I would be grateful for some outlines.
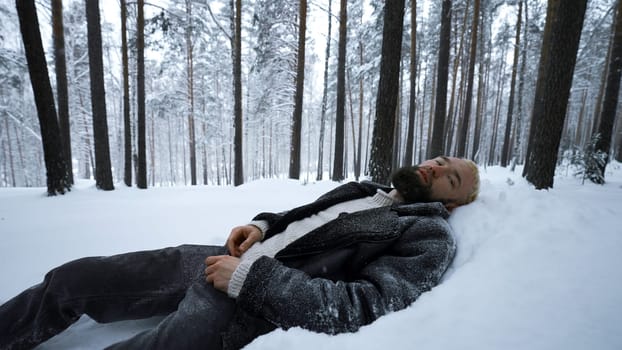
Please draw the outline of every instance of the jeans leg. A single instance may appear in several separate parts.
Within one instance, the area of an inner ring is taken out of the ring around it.
[[[191,284],[202,278],[205,256],[225,253],[223,247],[185,245],[177,247],[158,250],[137,252],[105,257],[94,257],[75,260],[50,271],[42,283],[26,290],[0,307],[0,349],[16,349],[31,348],[65,329],[79,318],[82,314],[86,314],[98,322],[109,322],[130,319],[135,319],[168,314],[175,310]]]
[[[162,320],[158,326],[153,329],[145,331],[129,339],[110,346],[107,350],[136,349],[150,349],[154,350],[161,349],[202,349],[215,350],[222,349],[222,339],[221,334],[229,324],[235,310],[235,300],[230,298],[224,293],[217,290],[211,285],[204,281],[197,281],[189,288],[185,297],[179,305],[177,310]]]

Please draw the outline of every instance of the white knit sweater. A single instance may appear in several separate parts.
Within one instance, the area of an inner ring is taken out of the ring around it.
[[[280,251],[288,245],[318,227],[336,218],[342,213],[349,213],[379,207],[390,205],[399,199],[379,189],[378,192],[373,196],[348,201],[337,204],[306,218],[290,223],[285,230],[267,240],[255,243],[241,257],[240,263],[234,272],[229,283],[228,291],[228,295],[234,299],[238,296],[244,282],[252,264],[262,256],[274,257]],[[254,221],[250,223],[261,229],[263,235],[268,228],[267,222],[263,221]]]

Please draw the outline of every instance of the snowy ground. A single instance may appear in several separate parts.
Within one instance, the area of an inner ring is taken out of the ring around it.
[[[606,186],[585,184],[562,171],[555,181],[555,188],[548,191],[534,191],[519,175],[497,167],[482,169],[482,187],[480,199],[455,211],[450,219],[459,245],[457,256],[441,284],[421,297],[408,309],[385,316],[356,333],[330,336],[297,329],[275,331],[254,341],[247,349],[377,349],[381,346],[390,349],[622,349],[622,281],[619,269],[622,265],[622,165],[609,165]],[[329,181],[309,184],[288,180],[261,180],[238,187],[199,187],[154,188],[144,191],[117,185],[117,190],[110,192],[97,191],[91,182],[81,182],[66,196],[47,198],[44,189],[0,189],[0,303],[24,289],[39,282],[47,270],[68,260],[89,255],[104,255],[190,243],[222,245],[232,226],[244,223],[260,211],[282,210],[310,201],[338,184]],[[85,349],[100,348],[153,325],[157,319],[100,325],[85,316],[67,331],[42,345],[38,349]]]

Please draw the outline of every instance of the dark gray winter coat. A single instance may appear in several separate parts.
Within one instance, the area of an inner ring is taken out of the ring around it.
[[[341,215],[292,243],[277,254],[275,258],[262,257],[253,264],[237,299],[237,310],[229,330],[223,334],[224,348],[240,348],[256,337],[277,327],[288,328],[297,326],[314,331],[332,334],[355,331],[385,314],[406,308],[421,294],[437,284],[454,256],[455,244],[447,218],[449,214],[441,203],[417,203],[377,208]],[[280,214],[264,213],[258,215],[254,220],[267,220],[271,228],[266,233],[266,239],[283,231],[288,224],[318,212],[338,203],[375,194],[378,188],[389,189],[376,184],[352,182],[338,187],[312,203]]]

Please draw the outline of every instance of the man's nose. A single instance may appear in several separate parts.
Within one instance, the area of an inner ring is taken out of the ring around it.
[[[429,167],[434,178],[436,178],[442,176],[445,172],[446,171],[446,167],[442,165],[433,165]]]

